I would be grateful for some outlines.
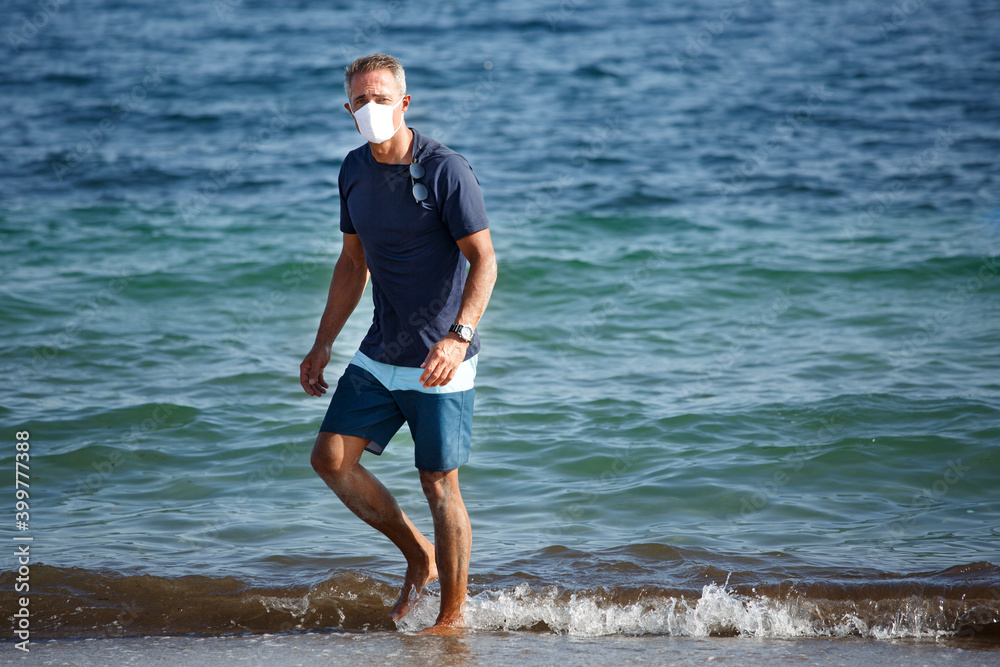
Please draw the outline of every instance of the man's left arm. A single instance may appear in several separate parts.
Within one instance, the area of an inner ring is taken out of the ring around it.
[[[468,235],[457,241],[460,250],[470,265],[456,322],[476,328],[489,302],[497,276],[497,267],[489,228]],[[421,383],[426,387],[444,386],[450,382],[464,359],[469,344],[462,340],[457,334],[449,333],[431,348],[421,367],[425,369],[420,378]]]

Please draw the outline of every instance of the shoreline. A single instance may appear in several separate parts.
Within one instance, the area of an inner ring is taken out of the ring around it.
[[[536,632],[470,631],[459,636],[440,637],[381,631],[370,633],[317,632],[209,637],[179,636],[154,636],[121,638],[57,639],[39,641],[30,651],[35,664],[104,665],[210,665],[238,663],[273,666],[322,664],[381,665],[389,658],[407,664],[460,664],[484,662],[495,664],[617,664],[622,662],[685,665],[699,665],[709,662],[761,666],[823,662],[850,665],[906,665],[915,664],[993,665],[1000,655],[1000,646],[978,646],[968,642],[924,640],[874,640],[851,637],[840,638],[765,639],[738,637],[706,637],[622,636],[582,637]]]

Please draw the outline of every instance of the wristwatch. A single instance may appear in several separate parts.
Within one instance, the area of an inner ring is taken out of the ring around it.
[[[474,329],[470,325],[454,324],[449,327],[449,332],[457,334],[462,340],[468,343],[472,342],[474,333]]]

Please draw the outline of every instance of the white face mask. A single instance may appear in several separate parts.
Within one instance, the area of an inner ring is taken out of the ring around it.
[[[402,99],[392,106],[378,104],[374,102],[369,103],[352,113],[360,133],[366,140],[374,144],[384,143],[394,135],[402,124],[402,117],[399,126],[393,128],[393,113],[395,108],[401,104]]]

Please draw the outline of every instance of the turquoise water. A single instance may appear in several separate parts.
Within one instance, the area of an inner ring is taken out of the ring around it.
[[[39,603],[53,610],[48,635],[392,627],[382,611],[404,569],[392,545],[353,517],[313,473],[307,459],[327,402],[302,393],[296,367],[312,342],[339,247],[336,176],[342,156],[361,142],[342,107],[342,68],[352,57],[383,49],[403,59],[413,100],[407,123],[463,152],[483,184],[501,271],[483,324],[473,458],[460,474],[474,529],[470,610],[476,628],[545,628],[572,634],[753,634],[761,621],[777,636],[925,637],[984,627],[1000,618],[998,447],[1000,440],[1000,316],[999,17],[991,4],[926,2],[910,13],[870,3],[631,4],[628,9],[581,4],[409,5],[270,8],[247,4],[174,3],[168,7],[73,1],[3,62],[0,234],[3,466],[14,471],[15,432],[30,431],[30,526],[31,546]],[[404,431],[381,457],[366,460],[419,527],[432,530]],[[127,601],[170,600],[169,581],[193,599],[205,588],[223,602],[200,604],[188,623],[150,620]],[[367,295],[334,347],[330,376],[345,367],[371,322]],[[4,596],[17,561],[8,554],[3,564]],[[258,625],[254,603],[281,619]]]

